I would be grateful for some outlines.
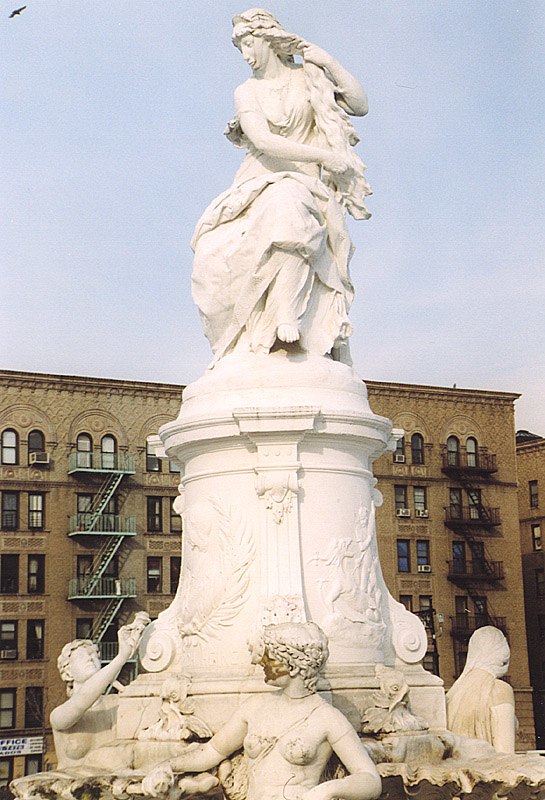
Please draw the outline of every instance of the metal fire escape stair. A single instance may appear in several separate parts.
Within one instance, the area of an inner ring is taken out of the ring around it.
[[[94,496],[90,509],[84,513],[76,515],[78,524],[71,531],[75,534],[100,536],[103,540],[98,552],[94,555],[90,574],[82,578],[75,578],[70,582],[69,599],[80,600],[104,600],[104,605],[93,622],[90,637],[96,644],[100,644],[106,632],[127,598],[136,596],[135,579],[123,579],[116,577],[104,577],[108,567],[124,543],[127,537],[135,534],[135,528],[129,524],[131,519],[112,514],[108,510],[110,502],[127,474],[134,474],[134,469],[131,456],[124,455],[123,459],[117,456],[114,463]],[[77,465],[69,471],[96,472],[91,467],[78,470]],[[101,464],[101,472],[106,471],[103,462],[97,462]],[[108,535],[112,529],[116,532]]]
[[[456,533],[464,538],[468,545],[471,553],[472,565],[479,564],[482,568],[481,576],[488,576],[493,584],[503,579],[503,568],[499,572],[489,557],[483,541],[475,536],[474,526],[461,524],[457,528]],[[484,500],[481,488],[474,484],[475,474],[470,477],[461,469],[456,478],[466,493],[470,501],[469,512],[475,511],[475,521],[483,523],[483,527],[494,526],[498,524],[491,509]],[[473,602],[478,601],[482,596],[482,589],[478,581],[471,580],[471,573],[465,584],[465,590]],[[482,623],[497,626],[502,618],[496,616],[490,603],[488,593],[486,599],[486,618]],[[483,482],[489,482],[490,478],[483,478]],[[504,633],[508,634],[505,628]]]

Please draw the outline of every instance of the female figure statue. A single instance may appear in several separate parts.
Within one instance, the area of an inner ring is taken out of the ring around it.
[[[500,679],[508,670],[510,655],[510,649],[504,634],[492,625],[476,629],[469,641],[467,659],[463,672],[446,695],[447,707],[447,723],[449,730],[455,733],[487,741],[498,751],[504,753],[514,753],[517,722],[515,717],[514,696],[512,687]]]
[[[116,743],[116,731],[117,695],[103,695],[107,688],[114,683],[122,667],[135,654],[145,628],[150,621],[149,616],[144,612],[138,612],[132,624],[121,627],[118,632],[119,652],[111,662],[102,667],[96,645],[90,640],[77,639],[65,645],[58,659],[58,666],[61,677],[67,684],[68,699],[52,711],[50,717],[59,769],[77,768],[80,772],[82,767],[108,769],[123,761],[125,767],[132,761],[132,753],[122,753],[122,746]]]
[[[193,290],[216,361],[234,349],[267,353],[276,342],[297,343],[305,351],[321,355],[330,353],[338,360],[349,361],[347,339],[352,329],[347,315],[354,294],[347,267],[352,249],[345,221],[345,209],[358,220],[370,217],[363,200],[371,191],[363,175],[365,167],[351,148],[359,141],[347,114],[362,116],[367,113],[367,97],[361,85],[329,53],[284,30],[269,12],[254,8],[234,18],[233,40],[254,74],[235,91],[236,118],[227,126],[228,139],[248,151],[231,187],[213,201],[198,222],[192,244],[195,251]],[[302,57],[302,64],[295,63],[294,56]]]
[[[172,759],[167,767],[158,767],[143,780],[142,787],[147,794],[156,795],[158,785],[164,790],[166,776],[173,772],[202,772],[216,766],[239,748],[244,748],[248,774],[247,800],[331,800],[336,797],[345,800],[371,800],[381,793],[381,781],[377,771],[354,729],[342,713],[315,693],[318,675],[328,656],[326,636],[315,623],[285,623],[265,627],[261,660],[267,684],[278,687],[277,692],[254,696],[244,702],[229,721],[205,744]],[[320,783],[320,776],[334,751],[350,774],[345,777]]]

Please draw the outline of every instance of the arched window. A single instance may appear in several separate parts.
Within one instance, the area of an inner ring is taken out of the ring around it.
[[[1,441],[1,463],[7,465],[17,465],[19,462],[19,448],[18,435],[16,431],[12,429],[7,429],[3,431]]]
[[[30,458],[31,454],[45,454],[45,436],[41,431],[36,429],[31,431],[28,436],[28,460],[30,465],[31,460]]]
[[[396,449],[393,454],[393,459],[394,463],[405,463],[405,440],[403,436],[397,440],[396,445]]]
[[[77,456],[77,467],[89,469],[92,467],[92,439],[90,435],[86,433],[82,433],[78,435],[76,442]]]
[[[419,433],[414,433],[411,438],[411,455],[412,463],[417,465],[424,464],[424,440],[423,436]]]
[[[116,456],[117,446],[116,439],[111,435],[105,435],[101,441],[101,463],[102,469],[115,469],[116,465]]]
[[[478,467],[478,447],[477,440],[473,437],[469,437],[466,442],[467,467]]]
[[[459,466],[460,446],[459,439],[453,435],[448,437],[447,442],[447,460],[448,466]]]

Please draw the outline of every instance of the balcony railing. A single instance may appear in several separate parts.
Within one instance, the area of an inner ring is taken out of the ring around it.
[[[445,524],[450,528],[455,529],[462,526],[465,527],[469,526],[491,528],[501,525],[500,508],[492,508],[482,505],[461,506],[457,504],[452,505],[445,507]]]
[[[489,453],[485,448],[481,448],[476,452],[469,452],[463,447],[458,451],[448,451],[444,445],[441,452],[442,462],[442,471],[448,474],[459,473],[465,473],[468,475],[487,475],[495,473],[497,470],[496,455]]]
[[[136,578],[118,578],[104,577],[98,580],[96,584],[89,590],[90,582],[90,578],[86,577],[78,577],[70,580],[69,584],[68,599],[83,599],[87,598],[91,599],[104,598],[123,598],[136,597]]]
[[[451,635],[455,637],[459,637],[463,638],[471,636],[473,632],[479,628],[490,625],[499,628],[506,636],[507,632],[506,618],[493,616],[486,614],[458,614],[451,617]]]
[[[135,459],[133,455],[124,452],[114,453],[106,453],[99,451],[75,451],[69,454],[68,467],[68,473],[71,474],[75,472],[90,472],[135,474]]]
[[[102,514],[96,518],[91,512],[83,512],[71,516],[69,526],[69,535],[81,533],[117,535],[136,535],[136,517],[111,514]]]
[[[448,562],[448,578],[453,582],[472,580],[476,580],[488,582],[495,582],[504,579],[503,561],[489,561],[486,559],[469,561],[454,560]]]

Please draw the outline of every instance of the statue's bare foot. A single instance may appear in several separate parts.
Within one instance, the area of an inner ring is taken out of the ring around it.
[[[288,343],[294,342],[299,340],[300,336],[299,330],[297,325],[291,324],[280,324],[277,329],[277,338],[282,341]]]

